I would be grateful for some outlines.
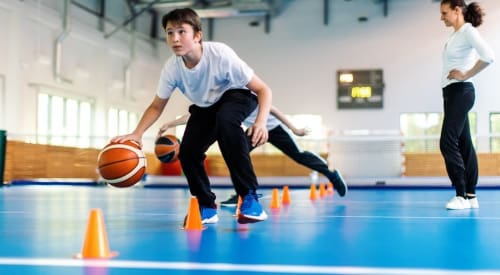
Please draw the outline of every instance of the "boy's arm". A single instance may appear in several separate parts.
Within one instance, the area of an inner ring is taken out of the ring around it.
[[[253,125],[248,128],[248,135],[252,137],[252,146],[256,146],[261,145],[267,142],[268,137],[268,133],[266,125],[272,102],[272,91],[255,73],[250,82],[245,86],[257,94],[259,107],[257,116],[255,121]]]
[[[308,133],[306,129],[304,128],[299,128],[295,127],[295,126],[278,108],[273,105],[272,107],[271,105],[271,113],[277,118],[297,136],[303,136],[307,134]]]
[[[122,142],[128,140],[132,140],[138,142],[142,147],[142,137],[144,133],[160,116],[162,112],[169,100],[170,99],[163,99],[157,96],[156,95],[151,104],[147,107],[134,131],[132,133],[115,137],[110,140],[113,142]]]
[[[170,128],[176,127],[177,126],[186,124],[190,116],[190,114],[186,114],[174,120],[167,122],[160,127],[158,134],[158,136],[160,136],[166,131]]]

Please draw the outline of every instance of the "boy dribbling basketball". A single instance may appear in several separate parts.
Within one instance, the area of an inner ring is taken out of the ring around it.
[[[236,193],[243,198],[238,223],[258,222],[267,219],[267,215],[259,203],[256,192],[258,185],[249,154],[249,148],[244,131],[240,126],[243,120],[259,105],[259,110],[255,122],[248,130],[252,138],[252,146],[257,146],[266,142],[268,137],[266,122],[271,107],[272,93],[270,89],[254,72],[231,48],[224,44],[215,42],[202,42],[202,29],[200,17],[190,8],[172,10],[162,18],[162,24],[166,32],[166,40],[175,55],[168,59],[162,71],[154,100],[145,111],[135,130],[131,134],[115,137],[113,141],[135,140],[140,142],[144,133],[160,116],[174,90],[178,89],[194,104],[189,107],[190,117],[187,123],[180,147],[179,158],[192,195],[198,198],[203,223],[216,223],[218,219],[215,201],[215,195],[211,190],[209,180],[203,164],[205,153],[211,144],[217,141],[228,168]]]

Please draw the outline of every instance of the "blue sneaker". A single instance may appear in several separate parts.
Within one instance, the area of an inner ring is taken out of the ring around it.
[[[236,207],[238,203],[238,195],[234,194],[227,199],[227,200],[220,202],[221,207]],[[257,194],[257,197],[260,198],[262,197],[262,194]]]
[[[331,183],[333,184],[334,188],[341,197],[345,196],[347,192],[348,188],[341,174],[338,170],[335,170],[327,175],[328,178]]]
[[[208,207],[200,206],[200,211],[202,222],[202,224],[212,224],[217,223],[219,219],[217,213],[217,209]]]
[[[254,191],[248,193],[243,199],[242,203],[240,207],[240,212],[238,216],[238,223],[242,224],[259,222],[267,219],[267,214],[262,208],[258,201],[258,197]]]

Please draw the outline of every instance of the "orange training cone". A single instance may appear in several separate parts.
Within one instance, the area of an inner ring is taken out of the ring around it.
[[[310,189],[310,199],[312,200],[316,200],[317,198],[316,188],[315,184],[311,184]]]
[[[291,198],[289,192],[289,188],[288,186],[284,186],[283,188],[282,199],[282,204],[285,205],[289,205],[291,202]]]
[[[331,194],[330,195],[334,193],[334,191],[333,184],[330,182],[328,182],[327,185],[327,194]]]
[[[239,216],[240,212],[240,208],[242,203],[242,199],[241,196],[238,196],[238,199],[235,212],[234,216],[237,217]]]
[[[279,195],[277,187],[272,190],[272,196],[270,206],[271,209],[278,209],[280,208]]]
[[[116,256],[119,254],[116,252],[110,252],[108,242],[104,221],[102,213],[100,209],[92,209],[90,213],[87,228],[86,235],[81,253],[76,255],[77,258],[91,259],[104,258],[111,258]]]
[[[187,230],[203,230],[203,228],[200,211],[198,201],[196,197],[191,197],[191,198],[188,209],[188,213],[185,220],[184,229]]]
[[[325,184],[324,183],[320,183],[319,186],[319,195],[322,199],[326,194]]]

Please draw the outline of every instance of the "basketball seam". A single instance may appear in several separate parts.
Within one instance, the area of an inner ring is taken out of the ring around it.
[[[114,179],[108,179],[104,177],[103,178],[108,182],[112,184],[114,184],[118,183],[122,181],[125,181],[129,179],[139,171],[140,169],[145,168],[146,168],[146,159],[142,157],[140,157],[138,163],[134,169],[125,175],[121,177]]]
[[[146,158],[144,157],[135,157],[137,158],[133,158],[121,159],[120,160],[106,163],[105,165],[99,166],[99,168],[107,167],[107,166],[118,163],[130,160],[136,160]]]

